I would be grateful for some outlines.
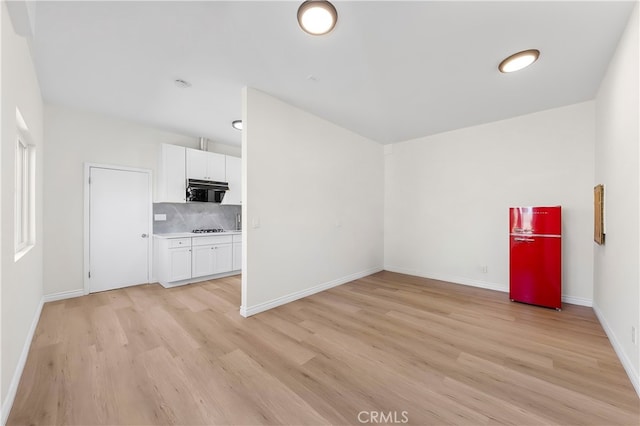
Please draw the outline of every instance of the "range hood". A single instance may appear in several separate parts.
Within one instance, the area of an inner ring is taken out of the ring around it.
[[[227,182],[212,181],[208,180],[192,179],[188,179],[187,184],[188,188],[198,189],[202,189],[218,191],[228,191],[229,187]]]

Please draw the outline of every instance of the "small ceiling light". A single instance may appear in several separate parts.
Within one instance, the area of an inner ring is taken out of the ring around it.
[[[520,70],[534,63],[539,57],[540,51],[536,49],[531,49],[516,53],[508,57],[501,62],[498,68],[503,73],[508,73]]]
[[[323,35],[328,33],[335,27],[337,20],[337,12],[334,6],[328,0],[305,0],[300,6],[297,13],[297,17],[300,27],[306,32],[312,35]]]
[[[237,130],[243,130],[243,124],[242,120],[234,120],[232,123],[232,127]]]
[[[191,87],[191,83],[190,83],[187,81],[180,79],[175,79],[174,82],[176,86],[183,89]]]

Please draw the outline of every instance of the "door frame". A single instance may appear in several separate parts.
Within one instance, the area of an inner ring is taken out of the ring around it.
[[[152,241],[153,237],[153,222],[152,218],[153,214],[153,189],[152,170],[148,169],[85,162],[84,165],[84,202],[83,263],[83,291],[84,295],[88,295],[90,290],[89,286],[90,256],[90,188],[89,180],[91,168],[97,168],[124,171],[146,173],[149,179],[149,196],[150,202],[148,216],[149,233],[148,242],[148,281],[152,280],[153,276],[153,245]]]

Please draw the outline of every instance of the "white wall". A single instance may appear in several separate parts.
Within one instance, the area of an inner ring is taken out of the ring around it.
[[[243,180],[246,184],[243,196],[243,228],[245,232],[245,254],[243,314],[251,314],[286,301],[380,270],[383,264],[383,147],[378,144],[256,90],[247,88],[244,93]],[[259,222],[259,227],[254,227],[254,222]]]
[[[637,344],[631,342],[631,326],[640,331],[640,258],[639,197],[640,185],[639,167],[640,113],[639,80],[640,76],[639,57],[639,7],[636,6],[599,90],[596,100],[596,148],[595,183],[605,184],[605,209],[606,231],[605,244],[594,248],[594,307],[640,396],[640,355]]]
[[[509,257],[508,208],[514,206],[545,205],[563,205],[563,294],[566,301],[589,305],[592,300],[592,205],[594,146],[594,105],[592,101],[395,144],[388,148],[385,160],[385,269],[504,291],[508,291],[508,261]],[[482,266],[487,266],[487,273],[482,272]]]
[[[167,143],[198,148],[197,138],[166,132],[116,118],[60,106],[45,105],[46,160],[44,169],[45,181],[45,254],[44,261],[45,281],[44,286],[46,295],[63,295],[68,292],[76,292],[83,289],[83,163],[89,162],[152,169],[155,175],[157,164],[157,150],[160,143]],[[238,154],[240,148],[211,144],[209,151],[220,150],[226,147],[223,153]]]
[[[43,106],[38,83],[26,40],[15,34],[4,1],[1,5],[1,114],[1,191],[1,286],[1,354],[1,385],[2,419],[3,425],[17,388],[20,373],[26,359],[24,351],[29,346],[32,330],[39,315],[43,291],[43,196],[43,110]],[[14,224],[15,146],[17,138],[16,107],[20,110],[29,128],[32,143],[36,144],[36,235],[35,246],[16,262],[14,258]]]

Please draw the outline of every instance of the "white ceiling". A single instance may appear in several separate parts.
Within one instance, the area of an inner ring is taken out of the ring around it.
[[[333,33],[319,38],[300,31],[295,17],[300,1],[116,2],[71,1],[37,3],[32,48],[44,99],[48,102],[79,107],[118,116],[187,135],[207,137],[218,142],[240,145],[240,132],[231,128],[231,121],[241,117],[241,87],[246,86],[257,88],[380,143],[391,143],[592,99],[633,7],[634,1],[435,2],[419,1],[334,1],[340,19]],[[539,62],[517,74],[499,74],[496,66],[505,56],[531,47],[541,50]],[[186,90],[175,87],[174,79],[185,79],[193,85]]]

